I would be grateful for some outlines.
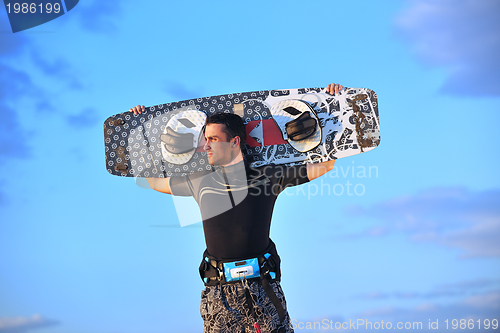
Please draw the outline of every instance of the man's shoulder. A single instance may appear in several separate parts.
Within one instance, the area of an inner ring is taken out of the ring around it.
[[[174,176],[168,177],[171,179],[171,183],[176,185],[180,184],[191,183],[198,183],[205,179],[209,176],[214,173],[214,170],[201,170],[203,171],[199,171],[191,172],[191,173],[180,176]]]
[[[270,170],[286,170],[296,168],[301,168],[306,167],[306,164],[287,165],[283,164],[270,164],[256,167],[252,167],[250,163],[250,168],[253,170],[263,171]]]
[[[302,173],[306,172],[307,168],[306,164],[291,165],[277,164],[271,164],[257,167],[250,167],[251,173],[255,176],[265,175],[269,177],[273,177],[278,178],[285,176],[289,177],[291,175],[297,177],[301,175]]]
[[[217,170],[213,168],[212,168],[199,171],[197,171],[193,172],[183,177],[186,177],[190,179],[194,179],[206,176],[212,174]]]

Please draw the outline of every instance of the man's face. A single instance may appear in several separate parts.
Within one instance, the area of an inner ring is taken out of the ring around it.
[[[206,142],[204,148],[207,153],[210,164],[215,165],[226,165],[230,163],[232,159],[231,144],[229,136],[225,131],[226,127],[222,124],[208,124],[205,129],[205,136]]]

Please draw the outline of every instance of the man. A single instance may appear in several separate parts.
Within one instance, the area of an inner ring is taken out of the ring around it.
[[[280,166],[268,166],[253,168],[246,164],[242,151],[246,136],[244,124],[239,115],[219,113],[207,117],[204,135],[206,140],[204,147],[210,164],[214,166],[214,172],[199,172],[186,177],[152,178],[147,179],[152,189],[163,193],[194,197],[201,210],[207,249],[199,270],[206,287],[202,294],[200,311],[203,319],[205,333],[226,332],[267,332],[278,333],[293,332],[290,321],[283,292],[280,286],[280,259],[269,236],[271,219],[276,198],[286,187],[303,184],[320,176],[333,169],[334,161],[290,167]],[[344,88],[337,84],[329,84],[326,92],[334,95]],[[129,110],[137,114],[144,112],[144,107],[139,105]]]

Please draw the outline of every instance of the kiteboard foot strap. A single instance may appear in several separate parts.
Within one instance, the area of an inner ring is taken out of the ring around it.
[[[169,127],[167,127],[167,133],[160,135],[161,140],[165,145],[166,150],[173,154],[178,154],[185,153],[194,149],[194,135],[191,133],[178,133],[173,130]]]
[[[307,111],[302,113],[299,117],[293,120],[286,123],[285,126],[286,133],[289,139],[294,141],[298,141],[303,140],[313,135],[317,128],[317,120],[311,117],[309,111]]]

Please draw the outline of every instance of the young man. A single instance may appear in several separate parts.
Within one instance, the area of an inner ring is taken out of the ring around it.
[[[207,249],[200,267],[200,273],[206,287],[202,294],[200,311],[203,319],[205,333],[226,332],[267,332],[278,333],[293,332],[283,292],[280,286],[280,259],[269,236],[272,213],[277,196],[288,186],[300,185],[318,177],[333,169],[334,161],[290,167],[282,166],[268,166],[253,168],[246,164],[242,151],[246,136],[244,124],[239,115],[219,113],[208,117],[204,134],[206,141],[204,146],[210,163],[214,166],[214,171],[200,172],[186,177],[152,178],[147,179],[152,189],[164,193],[185,196],[193,196],[200,207]],[[326,91],[334,96],[344,87],[337,84],[329,84]],[[135,114],[144,112],[144,107],[139,105],[129,110]]]

